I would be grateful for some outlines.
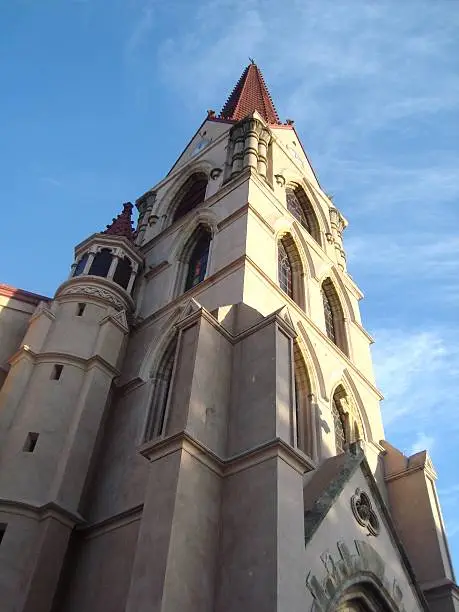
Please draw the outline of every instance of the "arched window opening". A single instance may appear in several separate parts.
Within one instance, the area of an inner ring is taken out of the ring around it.
[[[304,290],[303,269],[300,257],[294,241],[290,234],[286,234],[278,242],[278,282],[281,289],[302,308],[304,308]]]
[[[85,253],[79,260],[74,270],[73,275],[75,277],[81,275],[83,272],[87,262],[89,254]]]
[[[330,279],[326,279],[322,284],[322,295],[326,333],[329,339],[347,355],[348,353],[344,322],[344,313],[338,295],[334,286]]]
[[[204,201],[205,197],[208,179],[206,175],[202,173],[198,173],[192,175],[186,182],[180,191],[177,200],[178,200],[173,217],[172,222],[174,222],[185,215],[197,206]]]
[[[316,454],[315,441],[315,430],[313,414],[312,412],[313,408],[311,400],[311,388],[310,381],[306,366],[297,342],[294,342],[294,371],[295,393],[296,423],[296,433],[297,447],[310,457],[314,458]]]
[[[314,210],[304,190],[299,187],[286,189],[286,198],[287,208],[289,211],[315,240],[320,244],[320,227]]]
[[[131,262],[128,257],[124,257],[123,259],[119,259],[117,265],[113,278],[114,282],[115,282],[125,289],[127,289],[131,276],[132,271],[132,267]]]
[[[334,428],[335,438],[335,443],[336,453],[339,454],[344,452],[346,448],[348,443],[346,431],[346,426],[345,417],[341,408],[339,405],[339,401],[334,395],[332,402],[332,412]]]
[[[184,290],[187,291],[203,281],[206,275],[211,239],[211,235],[209,229],[200,228],[196,241],[188,261],[188,266]]]
[[[103,277],[107,276],[112,260],[112,253],[110,249],[104,248],[96,254],[89,270],[89,274]]]
[[[149,418],[146,435],[147,440],[156,438],[161,436],[165,433],[166,419],[166,412],[171,389],[173,369],[177,344],[177,340],[175,337],[168,345],[160,362],[154,381],[154,387]]]
[[[280,240],[278,244],[278,269],[279,285],[282,290],[293,299],[293,275],[292,266],[286,249],[283,240]]]
[[[325,291],[322,291],[323,305],[324,309],[325,321],[325,326],[327,335],[336,345],[336,335],[335,328],[334,315],[332,307],[330,300]]]

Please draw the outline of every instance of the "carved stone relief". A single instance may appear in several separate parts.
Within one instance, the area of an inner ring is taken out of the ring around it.
[[[376,536],[379,534],[380,530],[379,520],[372,506],[369,496],[364,492],[357,488],[354,495],[351,498],[351,508],[356,519],[359,524],[368,529],[369,534]]]
[[[352,552],[344,542],[337,542],[338,554],[333,555],[327,551],[320,556],[325,570],[319,578],[310,571],[306,578],[306,585],[314,600],[309,612],[333,612],[341,597],[347,589],[358,584],[371,576],[374,585],[378,586],[381,593],[399,612],[405,612],[405,608],[402,602],[403,593],[396,579],[386,575],[386,564],[377,551],[367,542],[355,539],[356,552]]]

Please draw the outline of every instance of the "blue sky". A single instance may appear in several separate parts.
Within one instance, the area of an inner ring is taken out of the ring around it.
[[[0,3],[0,126],[1,132],[0,165],[1,239],[0,281],[49,295],[66,276],[73,257],[73,246],[90,234],[105,227],[127,199],[132,201],[163,177],[210,108],[219,110],[251,56],[260,64],[281,118],[292,118],[322,184],[351,223],[344,236],[351,274],[367,296],[361,304],[365,326],[377,340],[373,350],[378,383],[386,398],[383,405],[387,439],[407,453],[428,447],[439,474],[438,486],[455,563],[459,568],[459,415],[457,385],[459,378],[459,238],[458,234],[459,50],[459,3],[455,0],[364,1],[360,0],[202,0],[197,2],[132,0],[11,0]]]

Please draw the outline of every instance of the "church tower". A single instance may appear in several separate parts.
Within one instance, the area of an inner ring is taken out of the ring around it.
[[[38,306],[0,393],[0,429],[3,434],[0,458],[0,522],[5,526],[0,551],[0,601],[8,601],[6,610],[38,612],[180,612],[230,612],[459,611],[459,601],[435,487],[435,471],[426,452],[408,458],[384,441],[379,392],[375,384],[370,349],[372,339],[361,323],[359,304],[363,294],[347,272],[343,233],[348,223],[319,183],[291,121],[281,122],[257,64],[248,64],[219,115],[211,110],[166,177],[136,201],[139,217],[136,233],[132,232],[129,203],[111,226],[78,245],[70,278],[59,287],[52,302]]]

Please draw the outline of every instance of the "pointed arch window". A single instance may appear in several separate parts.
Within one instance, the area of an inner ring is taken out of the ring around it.
[[[278,283],[281,289],[302,308],[304,308],[304,278],[303,268],[299,253],[291,234],[285,234],[278,242],[277,257],[278,255]]]
[[[316,434],[314,422],[310,380],[306,366],[299,347],[295,340],[293,349],[294,361],[295,404],[296,418],[296,441],[297,447],[310,457],[315,458],[316,454]]]
[[[278,246],[278,271],[279,285],[282,290],[293,299],[293,274],[292,265],[290,260],[286,249],[283,240],[280,240]]]
[[[286,198],[287,208],[289,211],[315,240],[320,244],[320,227],[314,210],[304,190],[299,187],[294,188],[290,187],[286,189]]]
[[[187,291],[203,281],[206,275],[208,264],[209,254],[211,239],[211,235],[208,229],[201,228],[188,261],[188,266],[184,290]]]
[[[327,278],[322,284],[321,291],[322,295],[325,325],[325,331],[330,340],[337,346],[348,356],[348,349],[344,321],[344,313],[336,290],[331,280]]]
[[[174,211],[172,219],[172,223],[173,223],[185,215],[201,203],[205,198],[208,180],[206,175],[203,173],[195,173],[188,179],[180,190],[176,199],[176,203],[174,207]]]
[[[346,425],[345,416],[342,410],[339,405],[339,401],[335,395],[332,401],[332,412],[334,428],[336,453],[339,454],[344,452],[348,444],[347,436],[346,431]]]
[[[173,370],[177,345],[177,338],[175,337],[168,345],[160,362],[158,369],[154,378],[154,386],[146,434],[146,440],[153,439],[164,435],[166,426],[166,412],[171,391]]]

